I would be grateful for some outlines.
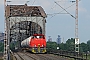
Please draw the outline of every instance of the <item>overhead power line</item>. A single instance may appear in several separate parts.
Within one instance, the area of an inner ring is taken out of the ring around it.
[[[68,14],[66,13],[60,13],[64,11],[64,10],[63,10],[58,13],[48,14],[46,15],[50,15],[61,14]],[[75,3],[66,8],[64,9],[67,9],[71,7],[77,3]]]
[[[61,13],[65,10],[63,10],[58,13],[46,14],[52,17],[50,19],[54,17],[55,15],[60,14],[68,14],[66,13]],[[75,3],[66,8],[64,9],[67,9],[71,7],[77,3]],[[54,7],[53,6],[53,8],[54,8]]]
[[[76,17],[75,17],[71,14],[69,12],[56,2],[55,3],[65,11],[68,13],[66,14],[68,14],[72,17],[76,19]]]
[[[32,4],[33,5],[34,4],[36,0],[34,0]]]
[[[50,19],[56,15],[59,14],[69,14],[67,13],[61,13],[61,12],[65,11],[63,10],[58,13],[46,14],[52,17]],[[76,4],[75,2],[77,1],[71,1],[69,2],[75,3],[64,9],[67,9],[71,7]],[[80,0],[77,2],[82,1]],[[73,16],[72,13],[71,16]],[[62,1],[57,1],[60,2]],[[54,8],[54,7],[53,6],[53,8]],[[74,16],[74,18],[75,18],[75,17]]]

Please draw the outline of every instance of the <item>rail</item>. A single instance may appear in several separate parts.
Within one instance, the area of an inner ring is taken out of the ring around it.
[[[83,54],[82,53],[78,53],[73,51],[69,51],[57,50],[48,50],[46,51],[50,54],[58,55],[64,57],[72,58],[76,60],[76,59],[79,60],[87,60],[87,58],[83,58]],[[86,55],[87,55],[87,54],[86,53]]]

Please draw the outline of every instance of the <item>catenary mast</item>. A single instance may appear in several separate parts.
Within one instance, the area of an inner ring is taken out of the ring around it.
[[[78,31],[78,0],[76,0],[76,13],[75,26],[75,52],[78,52],[79,54],[79,44]]]

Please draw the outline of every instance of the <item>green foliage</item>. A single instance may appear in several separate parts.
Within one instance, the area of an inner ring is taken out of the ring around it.
[[[10,48],[11,50],[15,50],[15,46],[19,45],[18,44],[18,42],[14,42],[14,41],[10,43]]]
[[[10,48],[11,50],[15,49],[15,47],[14,43],[10,43]]]
[[[59,45],[60,49],[62,50],[66,50],[67,48],[66,44],[62,43],[60,44]]]
[[[4,50],[4,43],[0,42],[0,52],[3,52]]]
[[[4,43],[0,42],[0,52],[4,52]],[[10,48],[12,51],[15,47],[15,44],[14,43],[10,43]]]
[[[68,39],[66,42],[67,47],[67,51],[74,51],[75,47],[74,49],[75,45],[74,40],[76,39],[70,38],[72,39]]]
[[[87,43],[88,47],[88,51],[90,51],[90,40],[88,40]]]
[[[50,49],[56,49],[57,45],[57,43],[55,42],[47,42],[47,48]]]
[[[66,41],[66,44],[74,44],[75,43],[75,39],[73,38],[69,39]]]
[[[60,49],[61,50],[65,50],[70,51],[74,51],[74,39],[72,37],[70,40],[69,38],[66,42],[66,43],[57,44],[56,42],[47,42],[47,48],[52,49],[56,49],[58,46]]]
[[[47,48],[52,49],[56,49],[57,47],[57,45],[60,49],[61,50],[71,51],[75,51],[75,39],[73,38],[69,39],[65,42],[67,43],[62,43],[58,45],[56,42],[47,42]],[[87,44],[85,43],[81,43],[79,46],[80,53],[81,52],[85,52],[90,51],[90,40],[86,42],[88,43]]]
[[[85,43],[81,43],[80,46],[80,51],[83,52],[87,52],[88,50],[88,45]]]
[[[88,40],[87,42],[87,46],[88,44],[90,47],[90,40]]]
[[[56,42],[47,42],[47,48],[50,49],[57,49],[57,47],[59,47],[61,51],[62,50],[71,51],[75,51],[74,48],[75,50],[75,46],[74,42],[75,44],[74,40],[76,39],[72,38],[70,39],[69,39],[65,42],[67,43],[62,43],[58,45]],[[80,52],[85,52],[90,51],[90,40],[88,40],[86,45],[86,43],[81,43],[80,46]],[[4,50],[4,43],[0,42],[0,52],[3,52]],[[15,47],[15,45],[19,44],[17,43],[13,44],[15,43],[10,43],[10,48],[12,51]]]

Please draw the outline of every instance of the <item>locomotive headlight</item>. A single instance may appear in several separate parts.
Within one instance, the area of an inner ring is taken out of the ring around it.
[[[42,46],[43,48],[43,45]]]
[[[33,46],[36,47],[36,45]]]

